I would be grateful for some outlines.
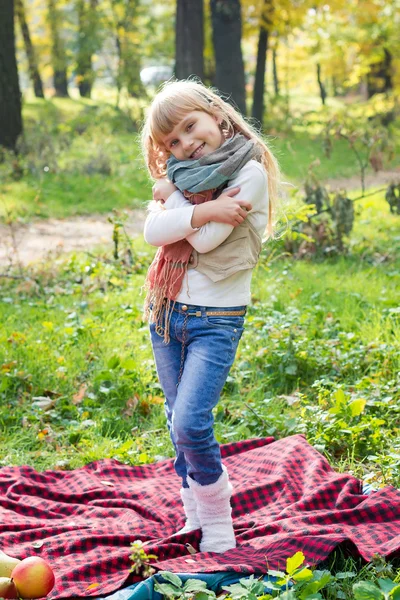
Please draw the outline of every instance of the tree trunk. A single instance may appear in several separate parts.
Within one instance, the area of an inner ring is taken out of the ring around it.
[[[387,48],[383,48],[384,57],[378,62],[370,65],[370,70],[367,76],[367,89],[368,99],[377,93],[385,93],[393,89],[393,83],[392,79],[393,75],[392,58],[392,54]]]
[[[335,98],[338,94],[338,91],[337,80],[335,75],[332,75],[332,94]]]
[[[211,11],[213,34],[213,44],[215,53],[216,67],[215,83],[219,90],[229,97],[227,101],[232,100],[243,114],[246,114],[245,81],[244,66],[241,47],[241,32],[242,34],[240,0],[211,0]]]
[[[35,97],[44,98],[43,85],[38,68],[34,48],[31,39],[28,25],[26,19],[25,8],[23,0],[15,0],[15,11],[18,18],[24,43],[25,51],[27,58],[30,78],[33,85]]]
[[[59,28],[60,18],[58,9],[56,7],[56,0],[48,0],[48,19],[50,27],[52,47],[51,49],[53,72],[53,78],[55,91],[55,95],[59,97],[68,97],[67,64],[66,56],[64,46],[60,34]]]
[[[392,69],[392,55],[390,51],[386,48],[384,48],[383,74],[384,82],[384,87],[383,92],[387,92],[393,89],[393,83],[392,78],[393,74]]]
[[[122,53],[121,42],[117,27],[116,31],[115,44],[116,42],[117,56],[118,58],[117,63],[116,86],[117,89],[116,108],[119,108],[119,104],[121,96],[122,85],[123,79],[123,64]]]
[[[262,128],[264,109],[265,76],[267,52],[268,48],[268,32],[262,25],[260,28],[258,44],[256,69],[253,96],[252,117],[257,120]]]
[[[275,47],[272,52],[273,75],[274,88],[275,96],[279,96],[280,91],[279,86],[279,82],[277,68],[277,51]]]
[[[191,75],[195,75],[202,79],[204,78],[204,62],[203,58],[204,50],[204,9],[203,0],[177,0],[175,35],[175,74],[178,79],[184,79]]]
[[[21,97],[19,85],[17,64],[16,60],[15,51],[14,12],[14,5],[13,0],[1,0],[0,7],[0,145],[15,151],[17,140],[22,132]]]
[[[97,33],[97,12],[98,0],[89,0],[89,5],[87,0],[77,0],[78,28],[78,39],[77,62],[76,69],[78,86],[81,97],[86,97],[90,98],[95,76],[92,66],[92,57],[98,46]]]
[[[317,63],[317,78],[320,91],[320,95],[321,99],[323,105],[325,105],[325,102],[327,95],[324,84],[323,83],[321,79],[321,67],[319,63]]]
[[[260,19],[260,27],[257,54],[257,58],[253,96],[252,117],[256,119],[261,127],[263,122],[264,106],[265,80],[265,76],[267,56],[269,35],[271,26],[271,20],[273,8],[273,0],[264,0],[262,12]]]
[[[119,82],[120,90],[124,84],[132,97],[139,97],[144,95],[144,89],[140,77],[140,43],[138,40],[138,26],[137,22],[138,16],[138,10],[140,5],[139,0],[130,0],[126,2],[119,3],[118,0],[114,4],[121,9],[115,13],[116,29],[116,40],[118,52],[119,68]]]

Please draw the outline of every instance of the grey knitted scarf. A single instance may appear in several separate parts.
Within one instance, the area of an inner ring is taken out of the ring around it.
[[[217,150],[197,160],[180,161],[171,155],[167,162],[167,177],[180,191],[195,193],[219,188],[236,175],[246,163],[253,159],[259,160],[262,154],[261,150],[256,141],[247,139],[244,135],[238,133],[233,137],[227,140]]]

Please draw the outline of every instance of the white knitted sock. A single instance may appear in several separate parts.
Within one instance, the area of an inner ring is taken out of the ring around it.
[[[186,522],[183,528],[182,528],[175,534],[181,534],[190,532],[200,528],[200,522],[197,513],[197,509],[195,499],[192,490],[189,488],[184,488],[182,487],[180,491],[181,498],[183,503],[184,510],[186,517]]]
[[[189,477],[188,480],[190,488],[193,492],[197,508],[197,515],[200,521],[202,532],[202,539],[200,545],[201,552],[215,552],[222,553],[236,546],[235,536],[232,521],[230,500],[232,493],[232,486],[229,480],[226,468],[223,465],[223,472],[217,481],[208,485],[201,485]]]

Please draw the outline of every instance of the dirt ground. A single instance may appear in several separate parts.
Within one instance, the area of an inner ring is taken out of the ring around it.
[[[92,215],[59,220],[57,219],[38,220],[22,225],[15,225],[11,228],[0,224],[0,266],[5,267],[18,264],[26,265],[50,256],[56,256],[62,253],[76,251],[89,250],[100,244],[112,247],[112,239],[113,225],[107,221],[107,215]],[[129,219],[125,225],[125,229],[130,236],[134,237],[142,233],[145,219],[145,210],[131,210],[129,214]]]
[[[73,251],[89,250],[99,244],[112,246],[112,224],[107,221],[107,215],[91,215],[60,220],[54,219],[38,220],[22,225],[14,225],[12,229],[0,223],[0,265],[3,269],[19,263],[25,265],[40,260],[45,257]],[[400,181],[400,168],[395,171],[384,171],[366,176],[366,187],[377,186],[384,186],[393,180]],[[130,236],[135,237],[142,232],[145,219],[145,210],[131,210],[125,227]],[[348,190],[360,188],[360,180],[358,175],[350,178],[336,179],[327,181],[332,191],[344,188]]]

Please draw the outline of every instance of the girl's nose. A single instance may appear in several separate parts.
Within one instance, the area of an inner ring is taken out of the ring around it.
[[[189,138],[184,138],[183,142],[183,146],[185,150],[189,150],[193,145],[193,140],[192,140]]]

